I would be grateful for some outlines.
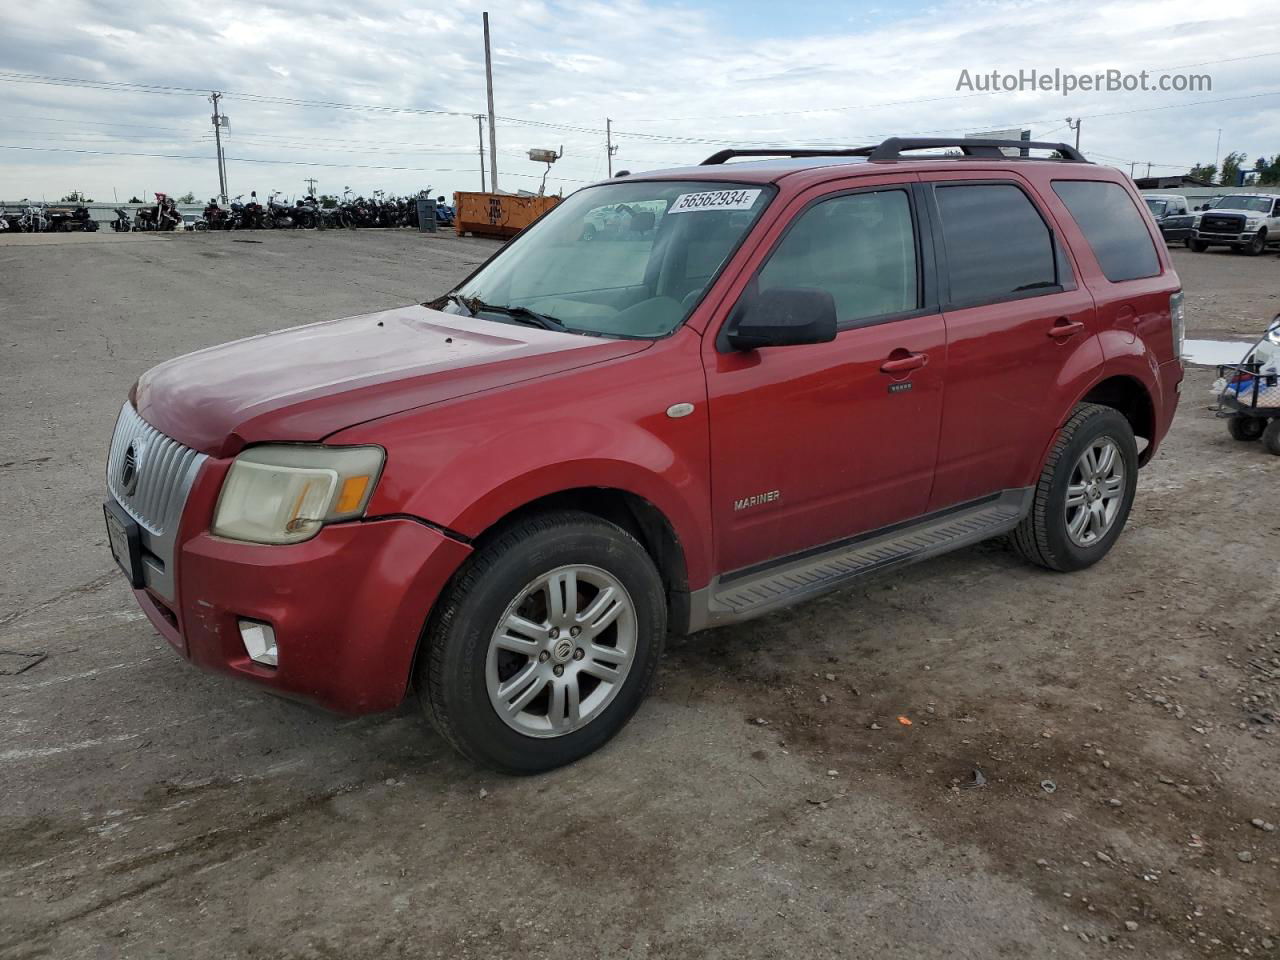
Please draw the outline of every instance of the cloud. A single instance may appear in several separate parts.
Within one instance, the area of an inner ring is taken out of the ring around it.
[[[523,156],[530,147],[566,147],[548,187],[569,189],[605,174],[603,122],[611,116],[621,149],[615,163],[636,170],[697,161],[726,142],[860,144],[886,136],[1030,126],[1034,135],[1066,136],[1065,116],[1085,116],[1081,147],[1119,165],[1167,172],[1212,157],[1218,129],[1223,128],[1222,152],[1239,148],[1253,156],[1280,151],[1280,96],[1140,113],[1146,107],[1280,91],[1280,55],[1193,69],[1213,75],[1212,93],[1018,94],[960,97],[955,88],[958,73],[1029,68],[1083,72],[1167,67],[1266,53],[1267,8],[1249,0],[1214,11],[1198,0],[1115,0],[1111,2],[943,2],[925,10],[849,20],[838,8],[803,7],[812,24],[789,22],[783,37],[738,20],[731,11],[651,0],[573,3],[554,0],[460,0],[443,7],[407,6],[400,0],[275,0],[271,2],[173,0],[53,0],[40,4],[6,4],[0,11],[5,71],[227,91],[222,107],[231,117],[227,156],[288,164],[230,162],[231,192],[300,191],[303,178],[316,175],[322,190],[474,189],[479,183],[475,114],[485,109],[480,10],[491,9],[497,113],[533,123],[499,122],[499,169],[505,188],[536,187],[542,168]],[[0,145],[198,157],[190,160],[0,150],[0,197],[10,199],[84,189],[99,198],[159,190],[210,195],[217,189],[208,105],[202,94],[146,94],[4,82]],[[312,107],[254,100],[252,95],[459,112],[457,117]]]

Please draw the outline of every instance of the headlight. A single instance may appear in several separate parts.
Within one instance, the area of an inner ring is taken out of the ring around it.
[[[1263,219],[1254,217],[1256,218],[1248,218],[1246,221],[1246,228],[1251,229],[1257,229],[1261,224]]]
[[[248,449],[236,458],[222,486],[211,532],[226,538],[266,544],[300,543],[314,536],[325,523],[362,517],[386,457],[380,446],[334,447],[311,445],[264,445]]]
[[[1192,224],[1192,228],[1199,228],[1201,221],[1201,215],[1198,214],[1193,217]]]

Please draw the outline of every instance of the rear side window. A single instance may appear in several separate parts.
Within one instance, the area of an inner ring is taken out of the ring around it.
[[[967,184],[935,187],[945,248],[952,306],[972,305],[1022,297],[1058,289],[1052,236],[1040,214],[1023,191],[1012,184]]]
[[[917,308],[917,267],[915,238],[908,194],[903,190],[893,189],[844,195],[820,202],[801,213],[758,274],[758,289],[803,288],[823,290],[832,293],[840,323],[911,311]]]
[[[1158,257],[1149,233],[1128,192],[1118,184],[1102,181],[1054,181],[1052,188],[1068,209],[1084,235],[1106,278],[1113,283],[1157,275],[1160,271]]]

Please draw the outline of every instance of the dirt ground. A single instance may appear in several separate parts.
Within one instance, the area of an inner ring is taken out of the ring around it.
[[[0,239],[0,507],[7,519],[0,565],[0,958],[114,958],[806,958],[1180,957],[1280,956],[1280,777],[1280,459],[1232,440],[1210,411],[1209,370],[1191,369],[1171,437],[1143,475],[1128,531],[1104,563],[1069,577],[1024,566],[1000,542],[980,545],[752,623],[673,642],[652,698],[607,749],[568,769],[532,779],[507,779],[467,766],[435,736],[412,703],[395,715],[351,720],[301,708],[189,667],[142,620],[109,557],[101,527],[102,465],[113,420],[133,378],[155,362],[190,349],[299,322],[384,308],[440,293],[493,249],[484,241],[367,231],[347,233]],[[1193,335],[1255,337],[1280,306],[1277,258],[1177,252]]]

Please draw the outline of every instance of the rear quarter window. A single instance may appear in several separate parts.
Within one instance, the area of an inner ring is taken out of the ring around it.
[[[1118,184],[1104,181],[1080,181],[1054,180],[1051,185],[1078,225],[1107,279],[1113,283],[1158,275],[1161,270],[1153,242],[1145,224],[1128,191]]]

